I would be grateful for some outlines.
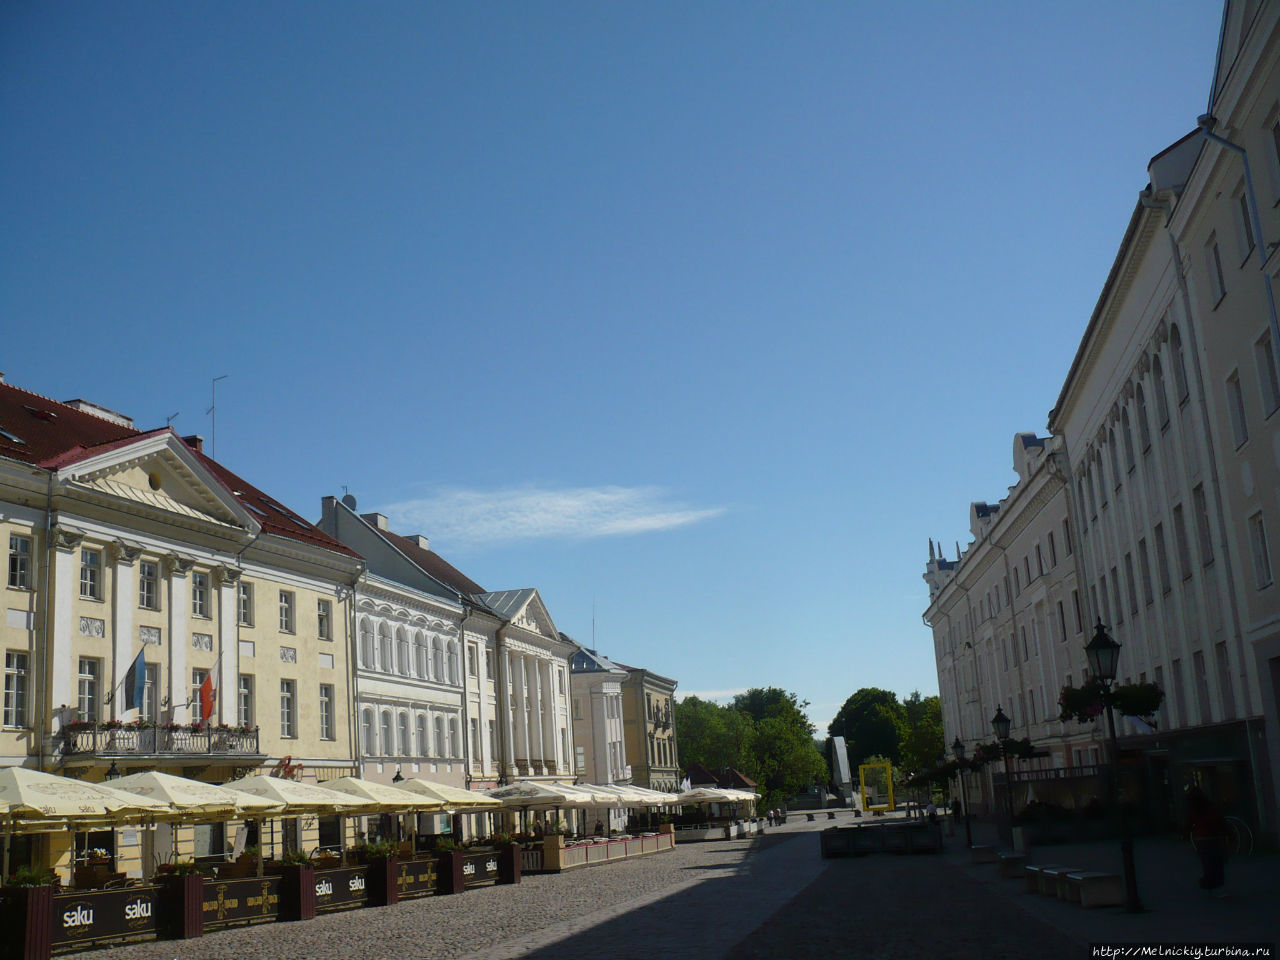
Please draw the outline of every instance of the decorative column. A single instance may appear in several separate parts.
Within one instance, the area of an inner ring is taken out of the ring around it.
[[[79,593],[77,586],[77,559],[84,534],[59,526],[52,530],[54,550],[53,589],[52,597],[45,600],[53,605],[52,636],[46,639],[50,655],[50,707],[53,712],[61,705],[76,707],[77,693],[74,682],[76,665],[73,661],[71,645],[74,605]],[[55,715],[61,721],[69,719],[69,715]]]
[[[216,695],[214,721],[233,725],[238,722],[237,694],[238,690],[238,591],[242,570],[223,565],[214,570],[213,581],[217,588],[218,604],[218,621],[215,652],[217,660]]]
[[[168,588],[169,672],[167,685],[171,719],[179,722],[190,717],[180,718],[177,713],[187,701],[186,691],[189,684],[187,650],[189,644],[188,627],[190,598],[188,575],[195,562],[194,558],[171,554],[165,558],[166,584]]]
[[[544,744],[542,719],[543,711],[543,700],[541,686],[540,658],[534,657],[525,657],[526,668],[532,665],[532,674],[530,681],[532,696],[534,754],[531,758],[531,762],[536,758],[538,774],[545,775],[547,771]]]
[[[113,598],[112,602],[113,636],[113,655],[110,713],[111,719],[119,719],[122,712],[123,685],[127,671],[135,655],[134,624],[134,611],[138,602],[135,564],[141,552],[141,547],[116,540],[109,549],[109,556],[113,566]]]
[[[500,761],[508,776],[516,775],[514,733],[514,682],[512,676],[512,668],[509,650],[504,647],[500,650],[500,673],[497,698],[498,708],[503,726],[503,755]]]
[[[517,757],[523,757],[528,765],[527,773],[532,774],[532,763],[529,737],[527,676],[524,654],[513,656],[512,662],[515,669],[514,682],[515,708],[516,715],[515,720],[517,743]]]
[[[557,704],[552,665],[550,661],[539,659],[539,679],[543,689],[541,722],[544,747],[544,760],[549,755],[547,773],[559,772],[560,757],[556,732]]]

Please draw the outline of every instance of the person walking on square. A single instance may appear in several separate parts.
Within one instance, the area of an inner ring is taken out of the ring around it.
[[[1228,827],[1221,813],[1200,787],[1192,785],[1187,792],[1188,816],[1186,831],[1195,847],[1201,862],[1202,874],[1199,880],[1200,887],[1215,896],[1222,897],[1226,895],[1224,890]]]

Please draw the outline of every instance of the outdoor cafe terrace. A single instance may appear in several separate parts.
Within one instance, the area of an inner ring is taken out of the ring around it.
[[[0,914],[7,936],[0,943],[0,956],[29,960],[129,939],[185,939],[230,926],[309,919],[320,913],[386,905],[414,897],[460,893],[478,886],[519,882],[523,872],[556,873],[675,849],[676,824],[660,821],[655,811],[686,807],[685,825],[716,824],[717,836],[739,835],[722,829],[755,795],[679,796],[634,787],[519,783],[482,793],[411,778],[389,785],[345,777],[316,784],[263,775],[249,776],[222,786],[151,771],[97,784],[16,767],[0,770],[0,819],[4,856]],[[463,816],[489,826],[488,832],[465,844],[420,829],[432,814],[449,814],[457,831]],[[655,827],[628,834],[596,835],[586,827],[597,811],[619,808],[635,810],[631,822]],[[197,856],[196,834],[224,836],[229,827],[236,832],[229,849]],[[570,830],[561,813],[582,827]]]

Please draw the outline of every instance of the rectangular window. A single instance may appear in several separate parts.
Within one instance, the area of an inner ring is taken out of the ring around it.
[[[3,726],[17,728],[26,726],[28,691],[28,653],[19,651],[6,651],[5,660],[3,715]]]
[[[1263,413],[1265,417],[1270,417],[1280,406],[1280,383],[1277,372],[1275,354],[1269,331],[1255,343],[1255,357],[1258,371]]]
[[[493,650],[486,648],[485,652],[486,674],[487,678],[491,680],[496,679],[495,662]]]
[[[237,618],[240,625],[250,626],[254,625],[253,606],[253,584],[242,580],[238,583],[237,596]]]
[[[475,677],[478,676],[478,671],[477,652],[475,644],[467,644],[467,663],[468,675]]]
[[[1224,275],[1219,246],[1215,236],[1211,236],[1210,240],[1205,249],[1206,263],[1212,302],[1215,307],[1222,300],[1226,292]]]
[[[1111,569],[1111,581],[1112,587],[1115,593],[1114,622],[1118,624],[1123,622],[1123,615],[1124,607],[1122,591],[1122,587],[1117,567],[1113,566]]]
[[[1038,571],[1040,576],[1044,575],[1046,571],[1043,558],[1042,549],[1040,544],[1036,544],[1035,551]]]
[[[1215,649],[1217,670],[1224,716],[1223,720],[1230,720],[1235,719],[1235,709],[1234,698],[1227,646],[1225,642],[1217,643]]]
[[[1193,668],[1199,714],[1199,724],[1206,724],[1212,722],[1211,706],[1209,696],[1209,690],[1205,663],[1203,652],[1196,650],[1193,654]]]
[[[1192,491],[1196,522],[1198,543],[1202,564],[1206,566],[1212,563],[1214,559],[1214,553],[1209,514],[1203,484],[1199,484]]]
[[[1058,563],[1054,534],[1051,532],[1047,534],[1051,568],[1055,568]]]
[[[319,733],[321,740],[335,740],[335,701],[334,684],[319,684],[319,705],[320,709],[319,716],[320,728]]]
[[[1169,725],[1169,705],[1170,697],[1168,693],[1162,702],[1158,712],[1159,728],[1166,729]],[[1159,688],[1163,690],[1165,689],[1164,683],[1163,670],[1162,666],[1156,666],[1154,673],[1154,681]]]
[[[1138,599],[1134,571],[1133,561],[1131,553],[1125,553],[1124,560],[1125,584],[1129,602],[1130,613],[1135,615],[1138,611]]]
[[[1237,449],[1245,444],[1249,438],[1247,420],[1243,397],[1238,371],[1233,371],[1226,381],[1227,403],[1232,428],[1234,444]]]
[[[1147,545],[1145,539],[1140,539],[1138,543],[1139,557],[1139,566],[1145,604],[1150,606],[1153,602],[1153,590],[1151,570]]]
[[[479,734],[479,722],[477,718],[470,718],[469,723],[469,740],[471,759],[475,762],[479,762],[481,758],[480,752],[481,748]]]
[[[1175,544],[1178,556],[1179,571],[1182,579],[1188,579],[1192,573],[1191,557],[1183,507],[1180,503],[1173,508],[1172,515],[1174,530]]]
[[[1072,600],[1074,611],[1075,631],[1078,635],[1083,629],[1083,623],[1082,610],[1078,590],[1072,590]]]
[[[1237,221],[1236,225],[1240,249],[1240,260],[1242,265],[1253,250],[1255,245],[1251,219],[1248,202],[1248,195],[1242,184],[1233,198],[1236,208]]]
[[[1100,617],[1109,622],[1114,623],[1109,602],[1108,588],[1106,575],[1105,574],[1100,577],[1099,582],[1100,602],[1099,613]]]
[[[142,719],[152,723],[157,722],[159,715],[159,665],[147,663],[144,668],[143,700],[141,710]]]
[[[1065,518],[1062,522],[1063,541],[1064,551],[1066,555],[1070,555],[1073,548],[1069,520]]]
[[[1156,550],[1156,561],[1160,587],[1162,594],[1168,594],[1171,589],[1171,581],[1166,542],[1162,524],[1156,524],[1154,530]]]
[[[101,660],[81,657],[78,663],[78,718],[82,721],[95,722],[99,719]]]
[[[488,729],[488,735],[491,761],[497,762],[497,745],[496,726],[493,720],[487,721]]]
[[[294,602],[294,592],[281,590],[279,594],[279,631],[293,633],[295,629]]]
[[[193,616],[204,618],[209,618],[209,577],[208,573],[193,572],[191,586],[192,612]]]
[[[327,599],[317,599],[317,632],[319,639],[328,641],[333,639],[332,628],[332,608],[331,601]]]
[[[1060,631],[1060,640],[1065,640],[1067,637],[1067,628],[1065,612],[1065,608],[1062,601],[1057,601],[1057,609]]]
[[[581,746],[575,746],[575,774],[584,774],[586,771],[585,756],[585,748]]]
[[[144,609],[153,610],[159,610],[159,568],[157,563],[152,561],[139,561],[139,606]]]
[[[201,719],[201,701],[200,690],[210,671],[200,668],[192,668],[192,675],[190,701],[191,709],[190,715],[193,721]]]
[[[100,550],[83,549],[81,559],[80,582],[80,596],[84,598],[101,600],[101,581],[102,563]]]
[[[1261,589],[1271,584],[1273,577],[1263,515],[1259,512],[1249,519],[1250,540],[1255,568],[1255,580],[1257,588]]]
[[[10,533],[9,542],[9,563],[8,586],[17,589],[31,589],[31,538]]]
[[[237,717],[239,725],[250,728],[254,722],[253,695],[253,676],[241,674],[238,676],[237,699]]]
[[[1176,658],[1171,661],[1173,683],[1169,698],[1173,725],[1177,726],[1181,724],[1183,716],[1184,691],[1182,662],[1180,658]]]
[[[280,684],[280,734],[282,738],[295,738],[297,734],[296,719],[296,681],[289,679],[281,679]]]

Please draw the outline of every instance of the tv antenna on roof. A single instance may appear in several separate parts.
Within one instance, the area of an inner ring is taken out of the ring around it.
[[[166,418],[166,426],[170,426],[175,419],[176,419],[180,412],[175,412]]]
[[[211,458],[216,460],[216,386],[217,382],[223,379],[227,379],[230,375],[221,375],[216,377],[212,378],[211,385],[212,399],[210,408],[205,413],[212,415],[211,444]]]

